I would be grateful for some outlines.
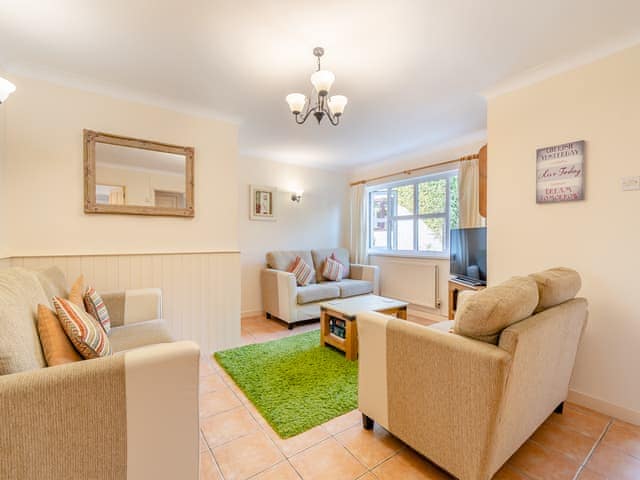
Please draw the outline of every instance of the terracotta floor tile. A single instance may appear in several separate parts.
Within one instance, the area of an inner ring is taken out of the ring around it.
[[[368,472],[363,475],[357,478],[357,480],[378,480],[376,476],[370,472]]]
[[[361,424],[362,418],[361,414],[358,410],[354,410],[341,416],[335,418],[327,422],[323,425],[327,430],[330,434],[334,435],[343,431],[357,424]]]
[[[609,417],[604,416],[600,414],[583,409],[576,408],[569,404],[565,406],[564,414],[552,414],[545,423],[554,423],[577,431],[593,438],[599,438],[610,421]]]
[[[537,480],[572,480],[575,475],[581,464],[573,460],[563,454],[551,449],[545,448],[534,442],[528,441],[508,460],[508,465],[530,477]]]
[[[607,477],[617,480],[636,480],[640,479],[640,460],[627,454],[622,451],[602,442],[597,448],[587,465],[588,469]]]
[[[200,377],[202,377],[210,375],[216,373],[214,369],[209,360],[204,359],[200,359],[199,368],[199,373]]]
[[[584,468],[581,472],[577,479],[578,480],[608,480],[608,478],[604,476],[594,472],[588,468]]]
[[[301,478],[290,464],[286,461],[284,461],[256,476],[251,480],[299,480]]]
[[[402,443],[382,428],[376,425],[373,431],[363,429],[361,425],[356,425],[336,435],[336,440],[343,445],[362,463],[368,468],[372,468],[392,456],[403,447]]]
[[[257,423],[246,409],[242,407],[240,407],[212,416],[206,418],[201,421],[201,429],[210,448],[214,448],[235,439],[249,434],[256,431],[260,428]]]
[[[208,449],[207,443],[204,440],[202,436],[202,432],[200,432],[199,437],[199,450],[200,452],[205,451],[209,450]]]
[[[210,452],[208,450],[200,453],[200,467],[199,480],[223,480],[216,465],[212,457]]]
[[[512,468],[506,465],[505,465],[495,474],[492,480],[528,480],[528,478],[523,475]]]
[[[390,459],[386,461],[372,471],[379,480],[454,480],[452,476],[443,471],[415,452],[409,449],[404,449]]]
[[[237,407],[242,405],[238,399],[229,389],[225,388],[224,390],[219,390],[212,392],[210,392],[200,395],[200,417],[203,418],[223,412]]]
[[[290,462],[304,480],[353,480],[365,473],[366,471],[365,467],[359,462],[342,446],[334,438],[329,438],[291,458]]]
[[[562,426],[558,423],[550,422],[542,425],[534,434],[530,439],[546,447],[554,449],[569,456],[579,464],[582,464],[596,443],[597,439],[583,434],[575,430]]]
[[[218,374],[212,374],[200,378],[199,386],[201,394],[221,389],[221,388],[226,387],[226,385]]]
[[[603,440],[603,443],[612,446],[621,450],[628,454],[640,459],[640,427],[617,420],[614,420]]]
[[[264,471],[281,462],[284,458],[263,431],[257,431],[249,435],[237,439],[213,449],[213,453],[219,465],[226,480],[243,480]]]
[[[323,426],[318,426],[293,437],[286,439],[281,439],[277,433],[270,427],[266,431],[280,450],[284,453],[286,457],[290,457],[310,447],[315,445],[328,438],[329,434]]]

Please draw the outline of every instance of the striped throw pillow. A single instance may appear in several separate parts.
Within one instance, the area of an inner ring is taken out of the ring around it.
[[[101,297],[93,287],[89,286],[84,295],[84,302],[87,312],[91,314],[99,323],[103,328],[107,334],[110,332],[111,324],[109,313]]]
[[[297,256],[295,260],[292,263],[287,271],[294,274],[296,278],[296,281],[299,286],[304,286],[308,285],[312,277],[313,270],[301,257]]]
[[[341,281],[343,276],[344,271],[344,267],[340,261],[334,260],[333,256],[326,259],[324,265],[322,275],[325,279],[333,281]]]
[[[54,297],[53,302],[60,322],[65,332],[79,353],[86,359],[91,359],[111,355],[112,351],[110,343],[105,331],[94,318],[80,307],[69,301],[58,297]]]

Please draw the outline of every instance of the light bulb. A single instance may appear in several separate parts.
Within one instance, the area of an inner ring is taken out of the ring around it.
[[[318,93],[322,96],[326,95],[329,91],[335,79],[335,77],[333,73],[327,70],[319,70],[312,74],[311,78],[311,82],[315,88]]]
[[[332,114],[336,116],[339,116],[343,114],[345,107],[348,102],[347,97],[342,95],[334,95],[336,96],[331,96],[328,102],[328,106]]]
[[[292,113],[295,114],[299,114],[303,109],[305,105],[306,101],[306,96],[303,94],[297,93],[294,93],[287,95],[286,100]]]

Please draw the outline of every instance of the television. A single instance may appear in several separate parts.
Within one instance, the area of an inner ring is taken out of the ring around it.
[[[454,276],[461,281],[473,285],[486,285],[487,271],[487,243],[486,238],[487,234],[486,227],[478,227],[474,228],[466,228],[452,229],[450,232],[450,274]]]

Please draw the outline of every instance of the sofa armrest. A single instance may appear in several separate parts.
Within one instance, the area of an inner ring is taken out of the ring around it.
[[[350,278],[360,280],[365,280],[369,281],[373,283],[373,293],[378,296],[380,292],[379,284],[379,280],[380,270],[379,266],[371,265],[351,264],[350,269]]]
[[[291,273],[273,269],[263,269],[261,273],[261,286],[263,301],[263,305],[265,312],[289,323],[297,321],[296,311],[297,299],[297,285],[295,276]]]
[[[378,313],[365,313],[357,315],[359,347],[359,407],[364,414],[372,418],[404,441],[458,478],[489,478],[492,471],[485,476],[479,473],[489,468],[492,439],[500,413],[511,362],[511,355],[497,346],[470,339],[451,333],[443,332]],[[460,456],[460,447],[464,446],[465,456]]]
[[[3,453],[0,459],[0,478],[185,478],[198,479],[198,380],[199,348],[193,342],[177,342],[169,344],[156,345],[97,359],[77,362],[0,377],[0,449]]]
[[[121,326],[123,325],[162,318],[162,291],[158,288],[148,288],[144,289],[129,289],[122,291],[100,293],[111,318],[111,322],[113,326]]]

